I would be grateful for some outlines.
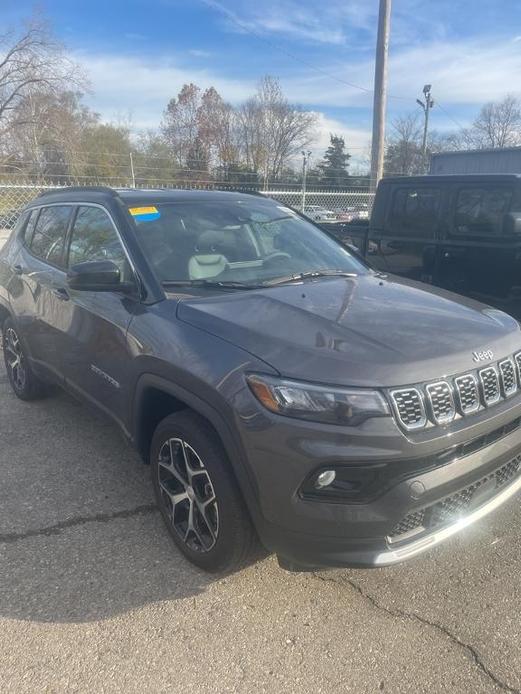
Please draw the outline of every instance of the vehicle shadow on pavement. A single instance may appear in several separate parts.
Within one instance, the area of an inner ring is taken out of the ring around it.
[[[78,622],[105,619],[160,601],[192,598],[204,591],[217,578],[203,573],[191,566],[176,549],[167,532],[152,497],[149,470],[121,438],[112,424],[61,392],[38,403],[22,403],[11,394],[0,369],[0,588],[0,617],[51,622]]]
[[[147,517],[92,523],[52,536],[39,536],[5,545],[0,550],[1,573],[0,600],[0,616],[33,621],[56,622],[78,622],[103,620],[141,607],[147,604],[168,600],[192,598],[203,592],[213,579],[191,567],[181,556],[170,541],[157,513]]]

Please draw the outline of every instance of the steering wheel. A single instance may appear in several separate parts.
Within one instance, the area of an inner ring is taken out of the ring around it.
[[[285,260],[291,259],[291,257],[288,253],[280,251],[276,251],[267,255],[264,259],[264,265],[271,265],[280,261]]]

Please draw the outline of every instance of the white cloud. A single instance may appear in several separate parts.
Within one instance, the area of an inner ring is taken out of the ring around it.
[[[411,90],[419,91],[425,82],[432,83],[435,94],[446,103],[459,104],[478,104],[501,98],[508,92],[519,91],[519,85],[513,77],[521,72],[521,52],[517,46],[500,38],[489,37],[485,40],[472,40],[464,42],[435,42],[423,47],[419,46],[406,50],[392,57],[390,63],[390,89],[398,94],[411,94]]]
[[[121,112],[131,113],[133,127],[140,129],[157,127],[169,99],[178,94],[183,84],[193,82],[204,89],[213,85],[228,101],[239,102],[251,95],[255,88],[255,83],[224,78],[203,68],[187,68],[177,65],[168,59],[154,61],[125,56],[81,54],[74,56],[84,67],[92,83],[93,94],[87,98],[93,108],[107,120],[116,120]]]
[[[434,99],[466,126],[466,121],[459,116],[458,108],[469,105],[473,111],[487,101],[500,99],[509,91],[519,92],[520,88],[512,76],[521,73],[521,54],[519,44],[510,40],[491,39],[485,44],[476,40],[461,42],[441,41],[391,50],[389,73],[390,81],[389,92],[405,99],[389,99],[389,112],[391,116],[416,109],[415,100],[425,82],[432,83]],[[214,67],[203,67],[198,59],[193,66],[186,65],[187,55],[180,59],[171,57],[150,59],[134,56],[81,54],[75,57],[86,67],[92,81],[93,95],[89,98],[92,105],[106,119],[112,119],[122,112],[131,112],[134,128],[156,127],[168,100],[178,93],[184,83],[192,81],[204,88],[213,85],[225,99],[236,104],[254,93],[260,74],[253,74],[250,80],[236,79],[225,76]],[[291,101],[320,112],[341,108],[349,109],[345,124],[337,120],[334,129],[356,126],[361,130],[350,130],[358,142],[364,126],[370,127],[372,94],[341,83],[325,75],[281,57],[279,74],[284,91]],[[373,64],[370,60],[321,65],[323,69],[341,79],[368,87],[372,86]],[[432,127],[455,127],[438,109]],[[322,124],[323,133],[330,127],[326,120]]]
[[[312,152],[311,166],[315,166],[322,157],[325,150],[330,145],[330,134],[342,136],[345,141],[347,150],[351,155],[351,168],[365,167],[370,146],[371,134],[370,129],[348,127],[339,120],[328,117],[322,112],[315,112],[318,119],[316,137],[314,141],[309,148]]]
[[[237,6],[237,13],[217,0],[203,0],[207,6],[219,13],[225,19],[225,27],[230,31],[243,33],[248,32],[259,34],[273,34],[302,41],[337,45],[345,43],[347,34],[352,30],[363,28],[373,30],[375,11],[365,0],[352,0],[348,3],[343,0],[331,0],[324,4],[315,3],[306,7],[301,0],[267,0],[260,6],[247,0]]]
[[[317,129],[317,136],[314,143],[316,150],[321,152],[329,146],[331,134],[344,137],[347,149],[352,153],[364,154],[370,145],[371,133],[370,129],[348,127],[339,120],[328,117],[322,112],[316,112],[318,120]]]
[[[425,83],[432,83],[434,98],[447,107],[457,107],[462,105],[479,106],[488,101],[501,99],[508,92],[521,93],[521,87],[512,77],[521,73],[521,52],[518,45],[510,41],[488,39],[486,44],[477,40],[462,42],[437,42],[391,51],[389,65],[389,108],[393,111],[410,111],[416,107],[415,101]],[[310,69],[299,68],[298,76],[282,78],[284,88],[290,99],[303,104],[315,104],[322,107],[357,107],[370,109],[372,105],[372,93],[356,89]],[[374,66],[372,60],[322,66],[325,71],[339,78],[372,89]]]
[[[210,51],[198,49],[190,49],[188,52],[190,55],[199,58],[208,58],[212,56],[213,55]]]

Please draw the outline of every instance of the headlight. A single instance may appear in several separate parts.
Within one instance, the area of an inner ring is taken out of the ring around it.
[[[355,426],[372,417],[388,416],[390,412],[389,407],[382,394],[375,390],[354,388],[335,388],[273,378],[268,376],[248,375],[247,382],[254,395],[268,410],[281,415],[314,421],[342,425]]]

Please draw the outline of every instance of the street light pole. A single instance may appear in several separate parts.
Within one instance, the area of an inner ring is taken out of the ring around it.
[[[391,0],[380,0],[375,67],[372,144],[371,161],[371,190],[375,190],[378,182],[383,175],[385,132],[385,123],[387,96],[387,71],[391,9]]]
[[[422,159],[424,171],[427,169],[427,142],[429,119],[429,113],[434,105],[434,101],[431,97],[431,91],[432,85],[426,84],[423,88],[423,93],[426,101],[419,99],[416,100],[424,112],[424,127],[422,145]]]
[[[303,162],[302,185],[302,194],[301,207],[301,211],[304,212],[305,204],[306,192],[306,188],[307,170],[311,153],[311,151],[306,151],[302,150]]]

